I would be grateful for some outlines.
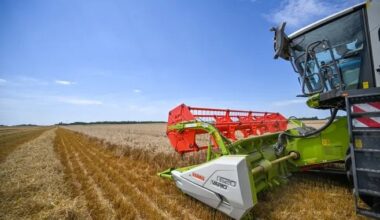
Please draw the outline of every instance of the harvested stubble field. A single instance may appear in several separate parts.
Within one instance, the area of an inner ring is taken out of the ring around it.
[[[145,163],[146,169],[150,172],[133,172],[143,180],[144,176],[159,185],[159,189],[166,187],[171,190],[171,197],[185,199],[174,203],[180,208],[183,200],[183,205],[188,204],[195,214],[197,218],[206,219],[212,218],[221,219],[229,219],[218,212],[216,216],[213,215],[213,211],[190,198],[181,194],[175,187],[174,184],[154,176],[156,172],[161,171],[165,168],[188,164],[195,161],[189,162],[188,158],[182,159],[174,154],[165,135],[165,124],[153,124],[153,126],[146,125],[106,125],[84,126],[68,126],[67,128],[88,135],[91,140],[96,140],[100,143],[100,147],[106,147],[106,151],[110,154],[114,154],[121,162],[137,164]],[[354,219],[358,218],[355,214],[350,190],[344,177],[312,175],[308,174],[298,174],[293,176],[288,184],[272,191],[264,193],[260,196],[259,204],[253,210],[253,215],[259,219]],[[321,126],[322,122],[306,123],[317,127]],[[170,217],[179,217],[173,213]],[[154,199],[155,193],[149,195]],[[185,217],[183,215],[179,215],[180,219]],[[148,193],[150,189],[146,189]]]
[[[13,145],[4,145],[15,149],[0,164],[0,219],[72,219],[79,218],[84,219],[89,217],[83,198],[79,197],[70,197],[71,191],[64,179],[63,168],[54,151],[53,144],[55,133],[54,129],[47,130],[42,128],[44,132],[32,140],[22,144],[15,145],[16,141],[10,141]],[[28,127],[29,132],[34,133],[34,129]],[[26,130],[20,130],[22,134]],[[18,137],[24,137],[21,133]]]
[[[140,149],[126,149],[124,157],[115,156],[114,151],[117,146],[106,146],[99,141],[93,138],[88,138],[80,134],[63,129],[58,129],[55,141],[55,147],[66,168],[65,173],[72,184],[73,191],[79,195],[84,194],[92,218],[97,219],[103,219],[107,218],[116,219],[206,219],[211,218],[214,214],[209,208],[178,192],[172,183],[159,178],[156,173],[170,158],[164,155],[157,155],[151,156]],[[216,213],[216,219],[223,218],[222,214]]]
[[[21,127],[1,127],[0,130],[0,162],[4,161],[7,156],[14,151],[17,147],[18,146],[24,143],[37,137],[49,128],[39,127],[23,127],[19,126]]]
[[[20,146],[1,163],[1,192],[0,219],[39,219],[43,218],[52,219],[205,219],[228,219],[228,217],[181,193],[173,182],[159,178],[156,173],[167,168],[195,163],[200,159],[181,158],[173,152],[165,135],[165,124],[145,124],[143,125],[106,125],[84,126],[69,126],[48,131],[38,138]],[[260,195],[259,202],[252,212],[257,219],[356,219],[351,194],[344,177],[314,175],[310,174],[298,174],[291,177],[289,184]],[[50,177],[45,180],[44,176]],[[43,200],[39,198],[50,198]],[[32,152],[29,156],[28,151]]]

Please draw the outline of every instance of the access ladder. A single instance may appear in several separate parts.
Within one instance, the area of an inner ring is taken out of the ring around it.
[[[380,145],[380,92],[377,90],[362,90],[346,96],[345,101],[347,113],[348,127],[350,138],[351,165],[354,188],[355,204],[356,212],[363,215],[380,219]],[[363,208],[359,202],[359,198],[366,201],[370,208]]]

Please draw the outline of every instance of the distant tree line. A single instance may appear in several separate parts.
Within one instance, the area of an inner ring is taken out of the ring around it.
[[[21,127],[21,126],[25,127],[30,126],[30,127],[37,126],[39,125],[33,124],[24,124],[10,125],[1,125],[0,123],[0,127],[14,127],[12,126],[18,127],[16,126]]]
[[[316,116],[312,117],[298,117],[300,118],[297,117],[298,120],[318,120],[320,119]]]
[[[61,122],[55,125],[89,125],[106,124],[143,124],[160,123],[167,123],[164,121],[99,121],[95,122],[79,122],[65,123]]]
[[[330,119],[330,116],[323,118],[319,118],[316,116],[312,117],[297,117],[298,120],[326,120]],[[338,115],[334,118],[337,119],[341,118],[346,117],[345,115],[343,116]]]

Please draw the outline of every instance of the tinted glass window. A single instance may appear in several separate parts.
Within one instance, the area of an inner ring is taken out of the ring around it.
[[[314,92],[319,90],[328,91],[332,89],[337,89],[342,86],[345,89],[356,89],[358,85],[361,65],[364,51],[365,39],[363,31],[362,11],[356,11],[307,33],[292,40],[292,51],[296,68],[301,75],[305,75],[306,90],[309,92]],[[309,55],[306,61],[306,51],[309,45]],[[318,41],[324,41],[318,45]]]

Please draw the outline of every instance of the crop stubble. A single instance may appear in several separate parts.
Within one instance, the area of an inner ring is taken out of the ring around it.
[[[49,128],[45,127],[35,127],[31,128],[25,127],[13,127],[11,128],[0,128],[0,163],[4,161],[6,157],[10,154],[20,145],[36,138]]]
[[[156,175],[157,168],[157,164],[152,161],[144,159],[130,156],[120,157],[115,156],[114,152],[105,148],[100,142],[77,133],[63,129],[58,129],[55,141],[55,147],[63,163],[66,167],[65,171],[67,178],[72,184],[73,190],[78,194],[84,193],[91,216],[95,219],[102,219],[106,218],[117,219],[203,219],[208,219],[215,215],[215,219],[225,219],[224,215],[220,213],[215,214],[210,208],[184,195],[177,190],[171,182],[163,180]],[[140,149],[134,149],[129,155],[136,153],[142,156],[144,153],[135,151],[140,151]],[[161,160],[166,158],[154,158]],[[162,160],[159,164],[164,163]]]
[[[49,131],[44,135],[17,148],[2,165],[2,190],[0,194],[2,198],[1,209],[4,217],[8,219],[24,217],[38,218],[45,217],[52,219],[69,218],[87,218],[87,212],[82,205],[86,205],[90,215],[94,219],[228,219],[226,216],[181,193],[171,181],[164,180],[156,176],[156,172],[169,167],[185,165],[198,162],[199,158],[192,161],[181,158],[174,154],[154,153],[150,152],[148,148],[113,145],[102,140],[75,132],[62,129],[58,129],[54,142],[55,149],[65,168],[61,168],[52,151],[53,131]],[[359,218],[354,214],[352,198],[346,184],[342,180],[337,181],[329,177],[300,174],[291,178],[289,184],[268,192],[261,194],[259,204],[255,206],[252,213],[256,217],[260,219],[352,219]],[[63,169],[66,184],[59,173]],[[9,130],[0,134],[13,133],[17,130]],[[155,136],[146,135],[146,141]],[[138,134],[144,136],[143,131]]]
[[[45,132],[38,137],[19,146],[0,164],[0,219],[84,219],[89,218],[84,201],[80,196],[73,198],[70,196],[71,192],[64,180],[63,167],[57,158],[53,148],[53,143],[55,131],[52,129]]]
[[[131,172],[120,170],[119,173],[125,173],[126,177],[130,179],[144,189],[143,192],[147,192],[163,211],[169,212],[172,217],[183,217],[182,207],[186,207],[199,218],[204,219],[214,218],[212,211],[190,197],[183,196],[173,184],[166,180],[151,179],[157,172],[169,167],[176,167],[199,162],[202,158],[191,159],[186,157],[183,161],[177,154],[172,154],[173,150],[168,144],[165,134],[165,124],[158,124],[154,129],[146,125],[140,127],[136,125],[127,125],[71,126],[67,128],[92,136],[84,138],[98,145],[92,150],[105,151],[105,155],[116,155],[116,159],[123,168],[135,171]],[[262,219],[335,219],[339,218],[352,219],[361,218],[355,215],[351,193],[348,185],[344,177],[337,177],[303,174],[297,174],[290,178],[290,183],[272,191],[260,193],[259,204],[255,206],[252,212],[255,217]],[[160,140],[163,147],[158,151],[145,146],[157,146]],[[309,125],[319,127],[323,122],[314,122]],[[164,200],[156,193],[164,193],[168,199]],[[223,219],[227,217],[217,212],[216,218]],[[135,167],[146,167],[141,169]]]

